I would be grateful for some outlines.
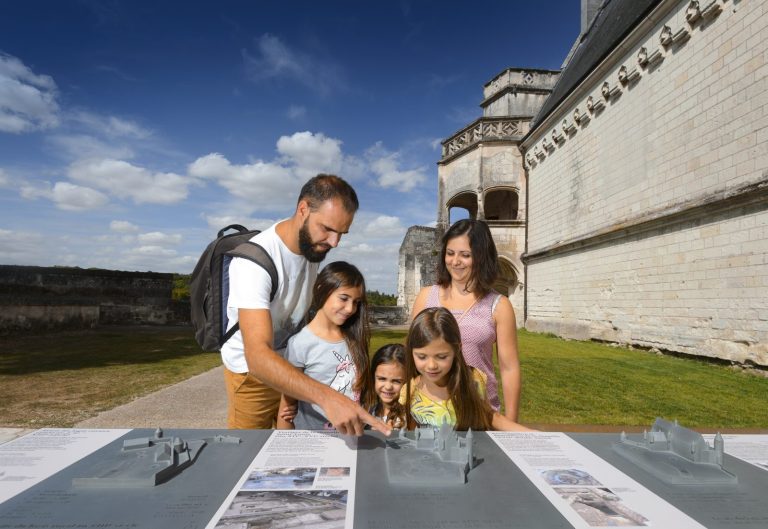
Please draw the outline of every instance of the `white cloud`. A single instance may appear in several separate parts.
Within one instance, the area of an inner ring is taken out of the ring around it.
[[[156,256],[169,257],[174,257],[178,255],[178,253],[176,250],[164,248],[160,246],[154,245],[146,245],[134,248],[132,251],[137,254],[144,255]]]
[[[398,268],[399,249],[406,230],[402,225],[402,221],[397,217],[362,209],[356,215],[349,233],[343,237],[339,246],[329,254],[327,261],[345,260],[357,266],[362,272],[365,278],[368,289],[391,293],[396,293]]]
[[[358,244],[350,245],[343,248],[349,253],[352,254],[358,254],[369,255],[374,253],[378,253],[380,251],[374,246],[370,245],[366,243],[360,243]]]
[[[137,270],[173,273],[191,273],[200,255],[182,255],[174,250],[148,246],[136,248],[127,248],[118,253],[103,257],[101,266],[112,269]]]
[[[73,134],[69,135],[61,134],[55,134],[46,138],[47,141],[70,157],[75,159],[96,158],[121,159],[133,158],[135,154],[131,148],[125,145],[116,144],[112,142],[107,143],[93,136],[85,134]]]
[[[253,209],[280,210],[295,202],[297,193],[302,184],[290,169],[274,163],[265,162],[258,160],[254,163],[239,165],[230,163],[222,154],[212,153],[196,160],[188,167],[188,174],[193,177],[213,180],[226,189],[234,196],[250,201]]]
[[[39,198],[51,198],[51,192],[50,185],[47,185],[47,187],[41,186],[36,187],[36,186],[25,184],[20,187],[20,196],[25,199],[30,200],[35,200]]]
[[[286,208],[293,208],[301,187],[308,179],[322,172],[339,174],[348,179],[352,179],[362,173],[362,163],[355,158],[344,155],[341,148],[342,141],[321,134],[306,131],[279,138],[276,145],[279,156],[273,161],[257,160],[248,164],[233,164],[222,154],[212,153],[197,159],[188,168],[188,174],[192,177],[214,181],[229,191],[234,197],[247,201],[250,207],[241,213],[246,215],[255,210],[286,212]]]
[[[300,178],[307,179],[321,172],[332,173],[338,173],[341,169],[343,158],[341,147],[342,141],[327,137],[321,133],[312,133],[308,131],[294,133],[293,135],[280,137],[277,143],[277,151],[284,156],[286,164],[295,166],[296,173]]]
[[[61,209],[71,211],[80,211],[94,209],[105,206],[109,201],[108,197],[99,191],[86,187],[76,185],[66,182],[57,182],[53,187],[51,194],[52,201]]]
[[[400,153],[387,151],[381,142],[378,142],[366,151],[366,156],[370,164],[371,169],[377,177],[377,184],[382,187],[387,188],[394,188],[402,192],[408,192],[426,181],[425,169],[421,167],[415,169],[403,170],[400,169],[401,159]]]
[[[132,199],[135,203],[172,204],[184,200],[188,194],[189,179],[173,173],[152,172],[144,168],[136,166],[124,161],[112,159],[87,159],[75,162],[68,168],[68,176],[74,181],[86,184],[103,190],[114,196],[124,199]]]
[[[252,55],[248,50],[241,50],[246,71],[250,79],[257,83],[275,79],[289,79],[300,83],[322,94],[329,94],[332,90],[344,87],[343,75],[340,68],[337,64],[330,61],[323,60],[316,56],[289,48],[282,40],[275,36],[267,33],[262,35],[256,42],[256,54]]]
[[[4,229],[0,228],[0,253],[3,257],[3,264],[20,264],[39,263],[46,255],[50,255],[50,241],[39,233]]]
[[[96,190],[86,187],[75,185],[68,182],[57,182],[52,186],[47,181],[36,185],[25,184],[20,189],[20,194],[22,198],[29,200],[36,200],[42,198],[52,201],[59,209],[70,211],[82,211],[100,208],[108,204],[109,198],[104,194]]]
[[[359,268],[364,275],[367,289],[380,291],[392,294],[396,294],[399,248],[401,241],[386,242],[378,241],[356,242],[350,237],[329,254],[327,262],[342,260],[350,262]]]
[[[364,229],[364,233],[369,236],[373,236],[380,238],[403,237],[406,230],[402,225],[398,217],[384,215],[380,215],[375,218],[366,224]]]
[[[0,52],[0,131],[18,134],[35,130],[55,127],[59,124],[56,84],[50,76],[36,74],[16,57]]]
[[[286,114],[289,119],[294,120],[298,120],[305,117],[307,112],[306,107],[298,105],[291,105],[288,109]]]
[[[135,236],[126,241],[117,233],[96,235],[91,237],[74,237],[57,233],[54,226],[45,234],[0,228],[0,252],[6,264],[16,264],[46,266],[60,265],[101,268],[115,270],[127,270],[190,273],[200,256],[196,251],[194,255],[184,255],[175,249],[165,247],[161,244],[140,244]],[[56,248],[56,252],[51,252],[49,248]]]
[[[137,82],[140,80],[135,77],[127,73],[121,69],[117,67],[110,65],[96,65],[96,70],[107,72],[113,74],[119,78],[126,81],[133,82]]]
[[[7,174],[8,173],[1,168],[0,169],[0,188],[10,186],[11,182],[10,176]]]
[[[209,227],[217,231],[234,224],[238,224],[243,226],[250,230],[263,230],[269,227],[277,221],[276,219],[253,218],[246,215],[205,215],[205,219]]]
[[[114,231],[118,233],[133,233],[139,231],[140,228],[136,225],[128,221],[114,220],[110,222],[110,230]]]
[[[139,139],[146,139],[153,135],[152,131],[143,127],[134,121],[114,116],[102,115],[93,112],[82,110],[78,110],[72,112],[67,116],[69,120],[83,125],[89,129],[100,134],[112,137],[123,137]]]
[[[137,239],[139,243],[145,246],[159,246],[157,247],[174,246],[179,245],[182,241],[182,236],[178,234],[167,234],[160,232],[150,232],[137,235]]]

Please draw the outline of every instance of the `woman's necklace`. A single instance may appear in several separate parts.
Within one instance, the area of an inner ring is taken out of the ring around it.
[[[478,301],[478,298],[470,291],[466,290],[466,285],[459,291],[455,290],[451,284],[446,290],[441,301],[442,305],[452,311],[461,311],[460,315],[456,316],[457,323],[461,322],[462,320]],[[466,300],[461,298],[465,298],[468,296],[472,296],[472,301],[468,306],[464,307]],[[460,301],[452,307],[450,306],[452,301]]]

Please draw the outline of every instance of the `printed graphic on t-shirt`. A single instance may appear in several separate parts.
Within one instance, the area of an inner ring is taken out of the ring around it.
[[[343,394],[347,394],[350,390],[355,377],[355,367],[348,354],[343,357],[335,350],[332,352],[339,362],[339,363],[336,367],[336,373],[330,385],[331,388]]]

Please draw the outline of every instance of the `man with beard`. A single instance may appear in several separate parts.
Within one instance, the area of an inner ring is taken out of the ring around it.
[[[282,357],[288,338],[298,330],[311,300],[311,294],[320,262],[348,231],[359,205],[356,193],[347,182],[335,175],[319,174],[302,186],[294,216],[277,223],[250,239],[263,247],[273,260],[278,272],[278,285],[274,299],[270,303],[271,279],[262,267],[246,259],[234,257],[229,268],[229,290],[227,312],[229,328],[239,321],[240,329],[221,348],[228,399],[228,428],[273,428],[281,393],[318,405],[324,410],[330,422],[342,433],[361,435],[365,423],[387,433],[388,429],[347,397],[301,373]]]

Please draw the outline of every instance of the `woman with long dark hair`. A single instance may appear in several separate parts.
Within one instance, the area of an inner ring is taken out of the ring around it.
[[[521,380],[517,343],[516,322],[514,310],[508,298],[492,290],[498,275],[498,253],[486,222],[470,219],[456,221],[445,233],[441,242],[441,254],[436,273],[437,284],[422,289],[417,296],[412,309],[412,318],[427,307],[443,307],[449,310],[457,320],[461,335],[462,352],[467,364],[480,370],[486,375],[488,396],[493,410],[499,410],[501,404],[498,390],[500,381],[504,399],[504,415],[517,423]],[[493,345],[496,345],[501,381],[497,380],[493,365]]]

